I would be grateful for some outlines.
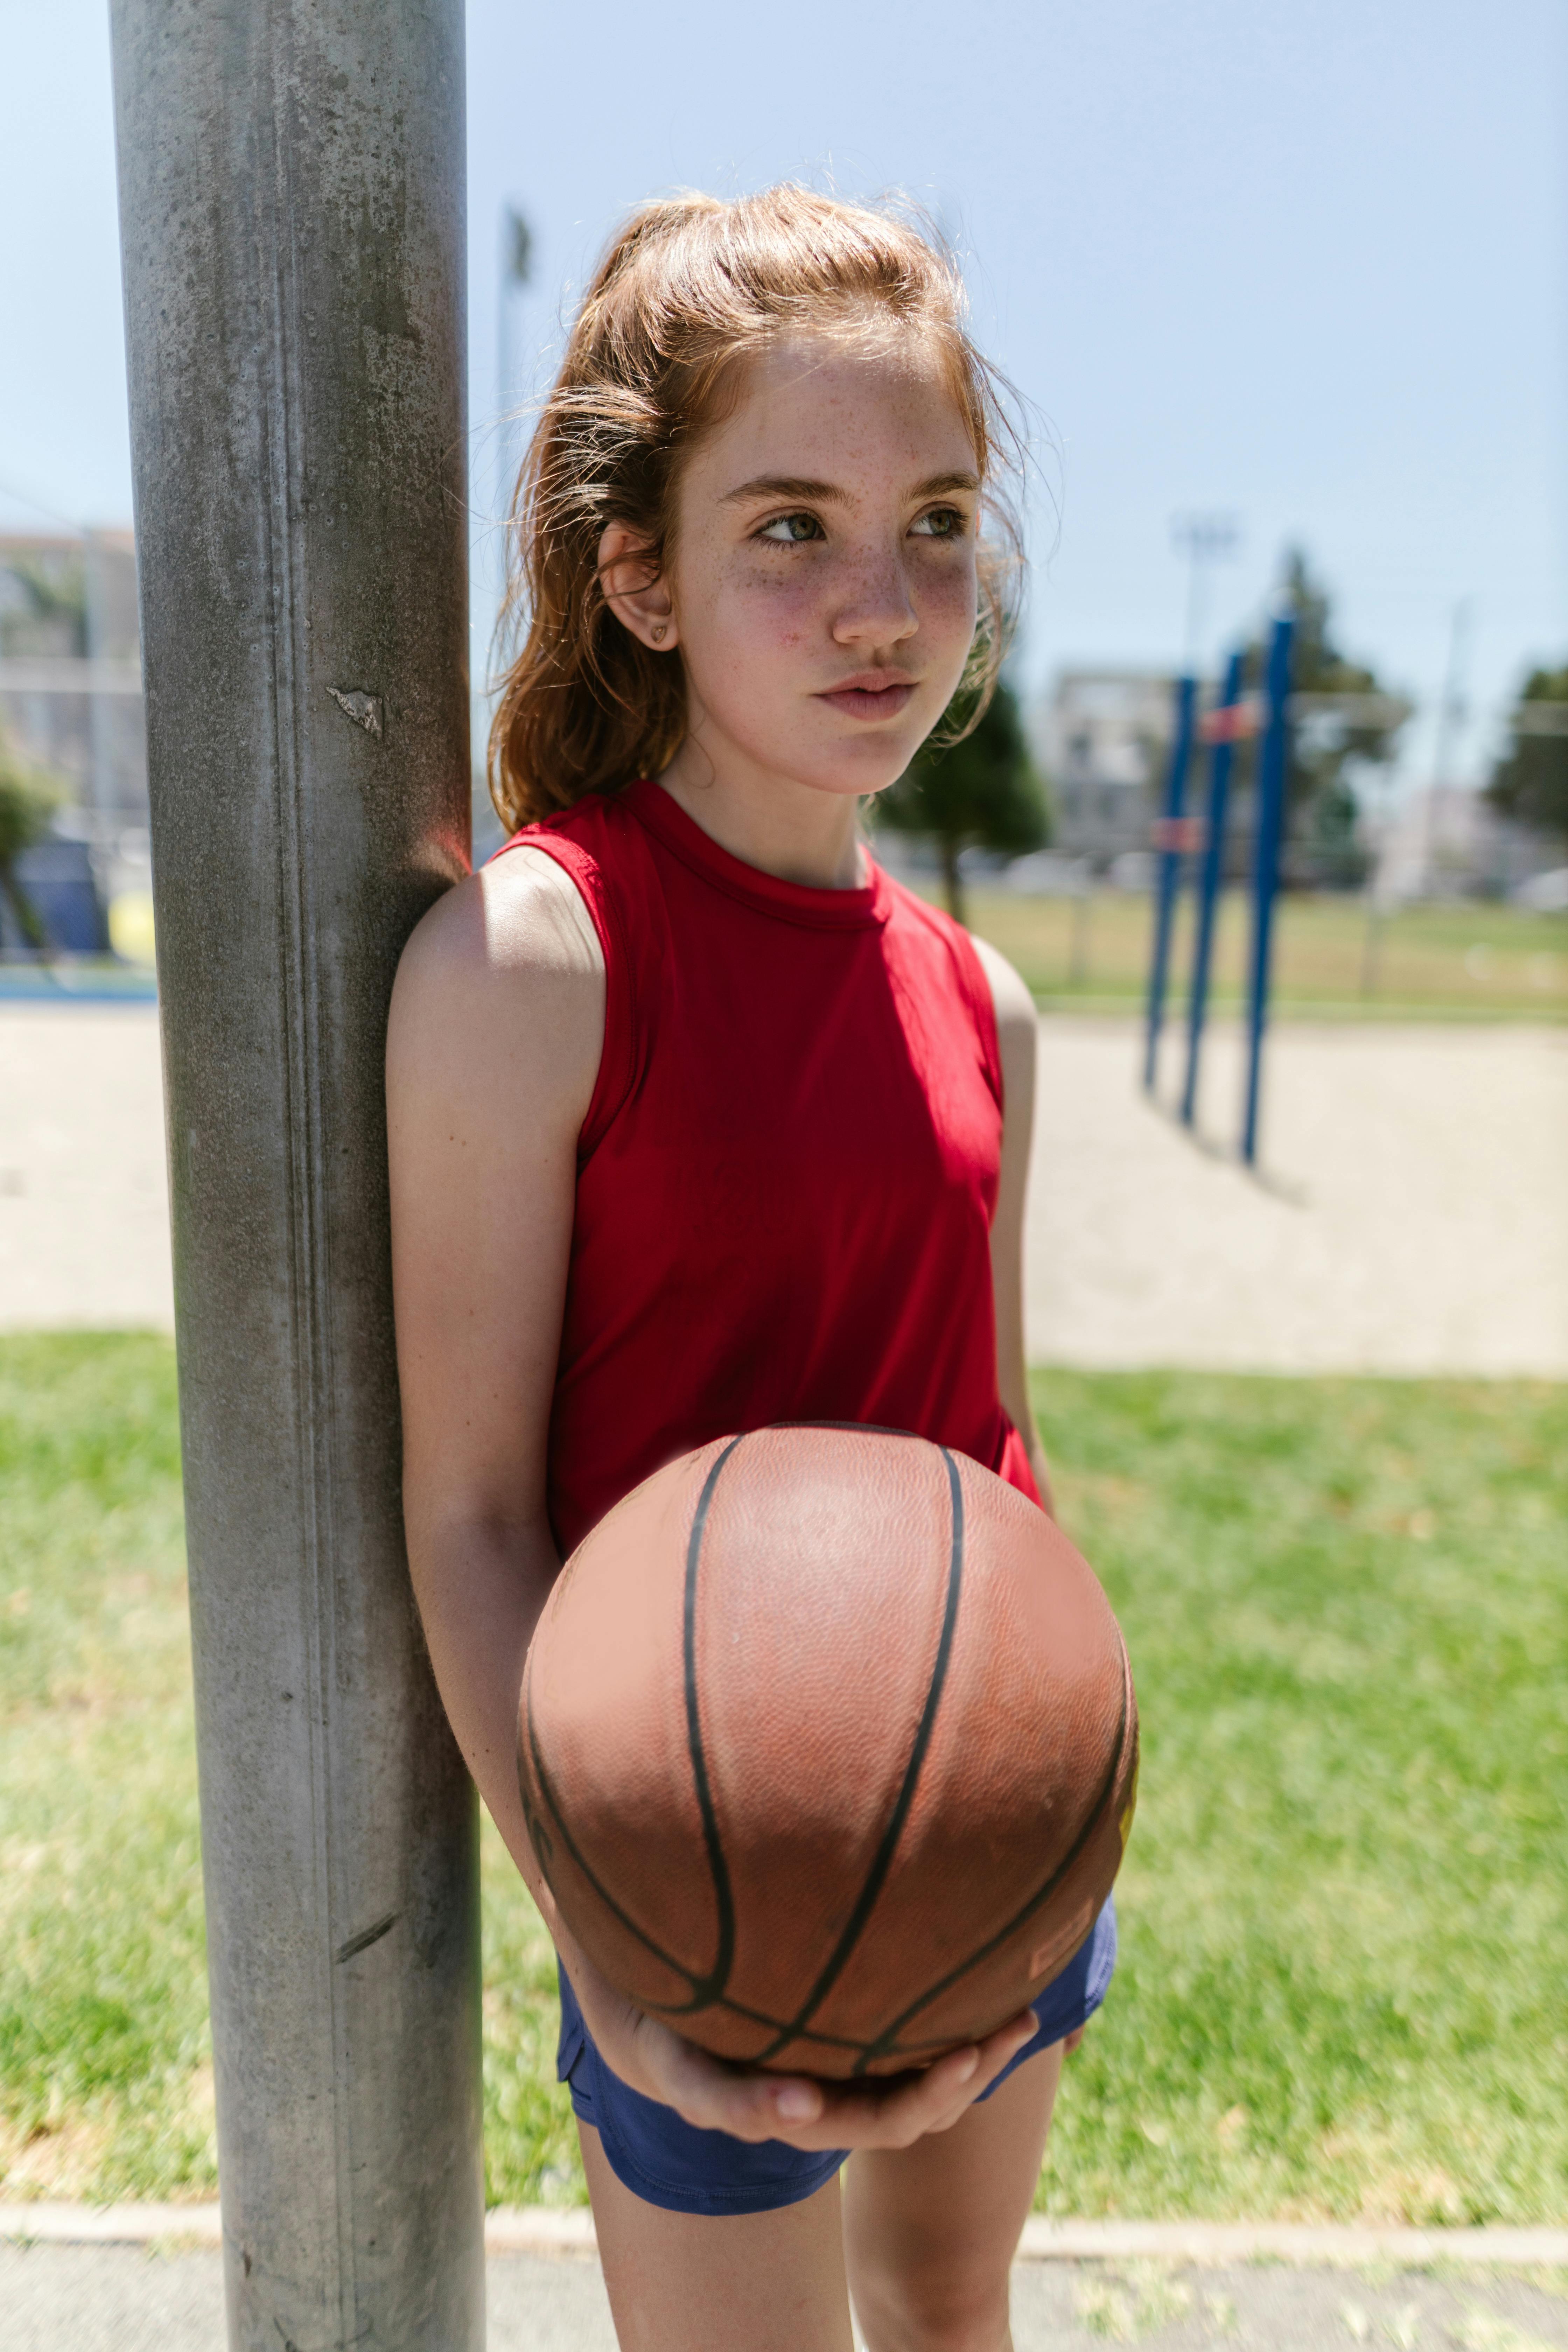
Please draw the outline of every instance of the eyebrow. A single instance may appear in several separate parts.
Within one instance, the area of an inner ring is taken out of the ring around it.
[[[802,478],[765,476],[754,478],[724,494],[721,503],[740,503],[761,498],[795,499],[811,503],[848,503],[848,492],[831,483]],[[980,487],[978,475],[966,470],[935,475],[916,487],[913,496],[918,499],[958,491],[977,492]]]

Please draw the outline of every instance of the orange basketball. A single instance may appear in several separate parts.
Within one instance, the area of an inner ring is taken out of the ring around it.
[[[722,2058],[828,2076],[895,2072],[991,2032],[1026,2006],[1079,1949],[1116,1876],[1133,1811],[1138,1743],[1135,1696],[1120,1629],[1097,1578],[1051,1519],[974,1461],[914,1437],[849,1426],[779,1426],[708,1444],[648,1478],[604,1518],[567,1561],[541,1620],[526,1664],[520,1712],[520,1779],[534,1847],[567,1924],[604,1974],[640,2006]]]

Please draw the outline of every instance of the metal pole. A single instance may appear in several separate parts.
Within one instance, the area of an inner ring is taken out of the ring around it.
[[[1428,793],[1423,831],[1422,894],[1428,898],[1436,895],[1437,874],[1437,844],[1440,794],[1448,785],[1454,742],[1465,719],[1463,683],[1472,600],[1467,597],[1457,602],[1451,616],[1448,649],[1438,709],[1431,785]]]
[[[512,328],[517,299],[531,280],[532,263],[532,235],[526,219],[513,205],[503,206],[498,311],[498,412],[501,439],[500,485],[497,513],[504,516],[509,509],[521,457],[517,415],[518,392]]]
[[[407,1586],[390,1289],[382,1046],[400,946],[421,912],[467,866],[462,0],[110,0],[229,2343],[238,2352],[374,2344],[397,2352],[474,2352],[483,2344],[475,1801],[428,1671]]]
[[[1267,720],[1258,768],[1253,925],[1248,979],[1247,1086],[1241,1158],[1250,1167],[1257,1163],[1262,1048],[1269,992],[1272,926],[1283,832],[1293,619],[1281,616],[1273,625],[1267,668]]]
[[[1204,856],[1199,878],[1199,900],[1188,1011],[1188,1054],[1180,1115],[1184,1125],[1194,1126],[1201,1052],[1209,987],[1216,910],[1221,887],[1230,779],[1236,743],[1235,727],[1242,708],[1241,692],[1245,656],[1239,650],[1230,656],[1215,715],[1219,729],[1212,740]]]
[[[1195,672],[1202,662],[1205,595],[1209,567],[1235,553],[1240,534],[1237,517],[1224,513],[1187,513],[1172,518],[1172,543],[1188,559],[1189,570],[1185,625],[1185,668]]]
[[[1154,934],[1147,998],[1143,1087],[1152,1094],[1156,1081],[1159,1046],[1167,982],[1172,929],[1182,853],[1178,845],[1194,731],[1196,679],[1188,674],[1176,680],[1174,732],[1166,782],[1164,807],[1154,832],[1159,855]]]

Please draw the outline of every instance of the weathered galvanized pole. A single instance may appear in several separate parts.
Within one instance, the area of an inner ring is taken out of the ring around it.
[[[475,2352],[484,2340],[475,1804],[424,1657],[403,1556],[381,1066],[386,1008],[399,948],[422,910],[465,866],[468,823],[464,437],[462,0],[111,0],[211,1982],[231,2346],[253,2352],[366,2344],[405,2352]]]

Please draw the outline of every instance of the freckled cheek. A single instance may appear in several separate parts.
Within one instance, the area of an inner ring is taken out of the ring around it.
[[[965,564],[931,564],[931,569],[912,581],[916,611],[928,614],[938,628],[960,628],[973,623],[979,606],[974,574]]]
[[[728,581],[710,610],[710,624],[715,642],[735,657],[764,658],[770,651],[787,650],[809,643],[817,633],[816,608],[820,599],[807,582],[765,574],[744,574]]]
[[[916,584],[914,600],[923,629],[934,637],[964,636],[972,633],[977,617],[976,584],[973,573],[955,570],[946,573],[933,572]]]

